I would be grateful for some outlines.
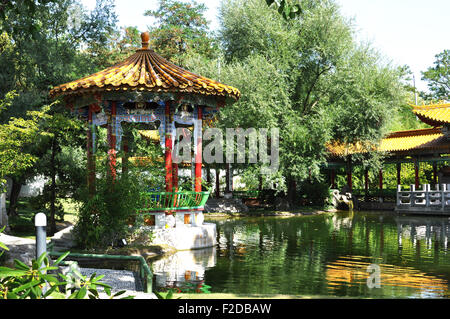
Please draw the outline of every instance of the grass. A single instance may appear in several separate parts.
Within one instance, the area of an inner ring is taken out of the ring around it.
[[[34,217],[37,212],[31,205],[28,198],[20,198],[18,202],[17,207],[18,216],[13,216],[9,218],[9,225],[11,229],[11,235],[19,237],[34,239],[35,237],[35,232]],[[61,223],[64,221],[57,220],[57,228],[65,227],[67,223],[74,224],[76,223],[77,217],[78,204],[71,199],[60,199],[60,204],[61,203],[64,210],[64,219],[65,223]],[[6,207],[9,208],[9,201],[6,201]]]

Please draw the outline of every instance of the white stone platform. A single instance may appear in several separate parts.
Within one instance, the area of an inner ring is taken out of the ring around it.
[[[216,225],[212,223],[204,223],[200,226],[196,226],[188,224],[180,226],[178,225],[173,228],[153,228],[153,234],[154,238],[151,244],[158,245],[162,244],[171,246],[178,250],[184,250],[205,248],[214,246],[217,244],[216,239]]]

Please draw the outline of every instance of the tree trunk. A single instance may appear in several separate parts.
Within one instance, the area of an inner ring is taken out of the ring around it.
[[[0,193],[0,229],[6,226],[5,230],[8,231],[8,218],[6,210],[6,193]]]
[[[9,217],[18,215],[17,210],[17,208],[18,200],[22,185],[21,181],[15,178],[11,178],[12,182],[10,197],[9,202],[10,200],[10,202],[8,210],[8,215]]]
[[[288,180],[288,187],[287,198],[289,205],[290,208],[292,208],[294,204],[296,192],[296,184],[295,180],[291,177],[289,177]]]

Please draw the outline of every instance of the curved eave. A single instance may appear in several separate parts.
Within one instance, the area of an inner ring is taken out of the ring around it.
[[[442,104],[427,105],[419,106],[415,105],[411,105],[413,108],[413,113],[423,122],[427,124],[435,127],[450,124],[450,103],[444,103]]]
[[[50,97],[55,98],[59,96],[71,96],[84,95],[93,93],[112,92],[143,92],[166,93],[197,94],[207,96],[215,96],[229,98],[235,101],[239,100],[240,94],[238,89],[198,75],[179,67],[158,55],[153,50],[145,49],[139,49],[131,56],[125,60],[109,68],[77,80],[54,87],[50,92]]]
[[[431,128],[429,129],[423,129],[404,131],[394,132],[390,134],[380,142],[379,146],[371,150],[366,147],[364,148],[359,145],[345,145],[334,142],[327,145],[328,152],[335,157],[341,157],[358,153],[366,153],[372,151],[392,153],[409,151],[426,150],[435,150],[448,149],[448,144],[440,128]]]

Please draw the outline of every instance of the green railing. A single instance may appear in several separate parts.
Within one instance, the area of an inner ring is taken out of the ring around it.
[[[97,259],[104,260],[108,259],[113,260],[125,260],[138,261],[140,264],[140,269],[139,274],[142,281],[143,285],[144,292],[148,293],[152,293],[152,286],[153,274],[144,257],[142,256],[113,255],[99,254],[72,253],[68,254],[67,258],[71,257],[76,259],[79,258]],[[59,257],[64,254],[63,252],[49,251],[48,255],[55,257]]]
[[[209,196],[210,192],[180,191],[182,192],[141,192],[141,207],[138,211],[138,213],[153,212],[159,211],[186,210],[198,209],[203,208]]]

